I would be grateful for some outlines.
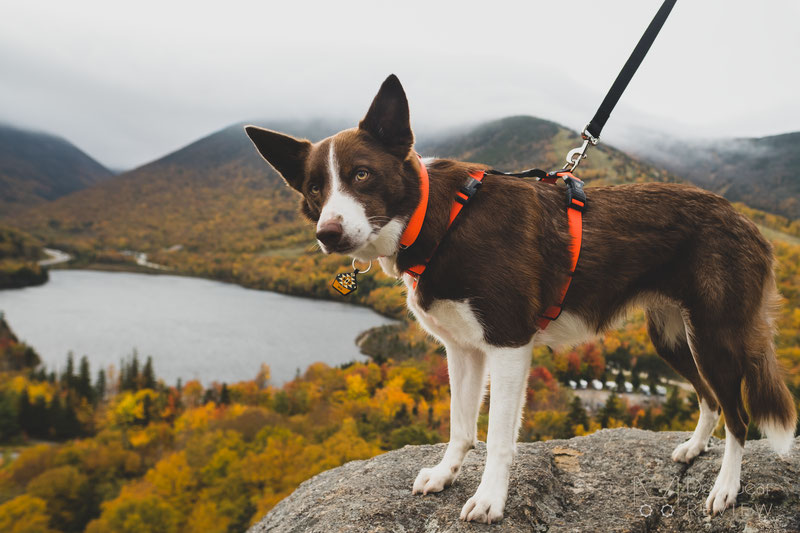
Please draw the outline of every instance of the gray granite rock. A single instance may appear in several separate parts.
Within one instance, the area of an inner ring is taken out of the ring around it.
[[[742,470],[742,487],[737,506],[714,518],[706,516],[702,507],[720,466],[724,445],[714,438],[708,451],[688,466],[670,461],[671,449],[689,437],[689,433],[644,431],[633,429],[613,429],[567,440],[520,444],[511,475],[509,495],[502,523],[491,525],[459,522],[460,508],[477,488],[485,459],[485,444],[470,452],[458,480],[441,493],[424,496],[410,494],[412,483],[421,467],[435,465],[444,453],[445,445],[409,446],[363,461],[355,461],[320,474],[302,484],[252,528],[249,533],[372,532],[411,533],[468,532],[718,532],[777,533],[800,532],[800,436],[789,455],[779,457],[771,451],[765,441],[747,441]]]

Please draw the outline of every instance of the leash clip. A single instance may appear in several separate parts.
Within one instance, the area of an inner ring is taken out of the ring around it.
[[[576,169],[582,159],[588,157],[586,153],[588,149],[589,145],[596,146],[599,142],[599,137],[595,137],[588,131],[589,125],[587,124],[580,135],[583,140],[582,146],[569,151],[566,157],[566,163],[562,170],[572,172]]]
[[[582,159],[587,158],[586,152],[591,141],[587,138],[581,146],[573,149],[569,151],[566,157],[566,163],[562,169],[563,171],[572,172],[576,169]]]

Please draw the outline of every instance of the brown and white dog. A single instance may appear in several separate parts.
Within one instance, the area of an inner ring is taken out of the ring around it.
[[[704,451],[721,413],[725,415],[726,444],[721,469],[705,505],[714,514],[735,503],[740,486],[741,459],[750,416],[757,423],[778,452],[787,452],[793,441],[796,417],[793,400],[781,377],[773,344],[773,313],[777,302],[771,247],[756,227],[721,197],[691,186],[657,183],[589,188],[581,254],[560,318],[541,331],[536,325],[541,314],[558,300],[570,262],[564,188],[487,174],[480,190],[448,230],[448,216],[455,196],[468,174],[486,166],[449,160],[420,161],[414,151],[407,99],[399,80],[393,75],[386,79],[360,125],[314,144],[250,125],[245,129],[260,153],[302,197],[302,213],[317,226],[317,237],[323,252],[347,254],[362,261],[378,260],[387,274],[404,279],[408,306],[422,326],[446,347],[451,389],[450,441],[440,464],[420,471],[413,485],[413,493],[440,492],[457,478],[465,455],[476,444],[476,422],[489,376],[491,387],[486,466],[477,491],[462,508],[461,519],[492,523],[502,519],[525,395],[532,348],[539,344],[554,346],[578,343],[611,327],[634,304],[646,307],[649,333],[658,354],[695,387],[700,403],[699,422],[691,438],[673,450],[672,459],[688,463]],[[431,181],[427,209],[420,235],[411,247],[400,249],[399,240],[421,200],[420,175],[424,163]],[[438,243],[436,251],[417,284],[405,270],[427,260]],[[743,382],[749,407],[749,416],[742,395]]]

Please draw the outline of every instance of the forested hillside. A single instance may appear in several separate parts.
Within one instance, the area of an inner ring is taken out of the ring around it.
[[[0,124],[0,213],[17,211],[23,207],[55,199],[70,193],[90,186],[112,176],[111,172],[79,149],[64,139],[48,134],[23,130]]]
[[[800,141],[800,131],[786,134],[757,138],[726,139],[718,141],[693,142],[660,138],[649,143],[645,141],[646,148],[638,152],[641,158],[663,167],[706,189],[716,192],[735,202],[742,202],[752,207],[794,219],[800,218],[800,150],[796,149]]]
[[[0,225],[0,289],[20,287],[41,284],[48,280],[47,272],[36,262],[43,257],[42,245],[40,241],[25,233],[16,229],[2,225]]]

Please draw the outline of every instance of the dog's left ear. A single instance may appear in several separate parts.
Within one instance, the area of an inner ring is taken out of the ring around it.
[[[408,102],[402,86],[398,78],[393,73],[383,83],[378,93],[375,97],[365,117],[359,124],[359,128],[369,133],[385,146],[389,152],[402,159],[406,158],[411,151],[414,139],[410,124]]]

